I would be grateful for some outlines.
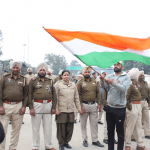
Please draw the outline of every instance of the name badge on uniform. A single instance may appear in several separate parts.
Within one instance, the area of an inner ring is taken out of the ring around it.
[[[8,78],[7,82],[12,82],[11,78]]]
[[[41,87],[41,86],[39,82],[37,82],[37,87]]]
[[[22,84],[23,86],[23,82],[18,81],[18,84]]]
[[[86,86],[86,84],[87,83],[83,82],[82,86]]]

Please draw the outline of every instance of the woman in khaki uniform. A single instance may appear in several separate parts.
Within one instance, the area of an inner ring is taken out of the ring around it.
[[[80,104],[78,92],[76,86],[74,82],[70,81],[69,80],[70,76],[70,72],[66,70],[65,69],[62,73],[62,80],[58,81],[55,85],[56,92],[58,100],[57,103],[56,107],[57,123],[57,137],[59,144],[59,150],[64,150],[64,147],[71,149],[71,147],[68,143],[71,139],[73,133],[74,121],[74,105],[76,105],[77,110],[78,108],[79,113],[82,113]]]

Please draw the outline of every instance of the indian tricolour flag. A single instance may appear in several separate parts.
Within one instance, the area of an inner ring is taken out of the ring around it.
[[[143,63],[147,65],[150,65],[150,37],[145,39],[132,38],[113,35],[104,33],[88,32],[76,31],[76,32],[60,30],[52,29],[46,29],[44,28],[47,32],[66,48],[75,56],[88,66],[97,66],[103,68],[107,68],[120,61],[130,60],[137,61]]]

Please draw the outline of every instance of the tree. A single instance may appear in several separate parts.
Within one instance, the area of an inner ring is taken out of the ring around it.
[[[1,51],[2,48],[1,43],[3,39],[1,29],[0,32],[0,55],[2,55],[2,49]]]
[[[125,65],[124,71],[130,70],[130,69],[134,68],[138,68],[139,70],[143,70],[145,74],[150,74],[150,67],[142,63],[136,61],[132,61],[128,60],[130,61],[124,61],[124,67]]]
[[[49,53],[51,54],[46,54],[44,59],[48,65],[53,71],[54,76],[55,75],[59,75],[58,74],[60,70],[65,70],[67,66],[67,64],[65,56],[61,55],[57,55],[53,53]]]

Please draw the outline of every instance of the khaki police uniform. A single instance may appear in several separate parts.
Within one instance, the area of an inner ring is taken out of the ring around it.
[[[126,111],[125,128],[125,146],[131,146],[131,141],[132,133],[134,136],[138,147],[144,147],[142,137],[142,131],[141,114],[141,95],[139,91],[137,82],[133,81],[132,80],[132,84],[129,88],[127,92],[127,98]]]
[[[78,92],[76,86],[74,82],[70,81],[69,80],[67,85],[63,80],[60,81],[58,81],[55,85],[55,87],[58,99],[56,107],[56,110],[60,112],[59,116],[58,114],[57,117],[57,138],[59,142],[59,145],[63,145],[67,143],[71,140],[73,132],[74,122],[74,105],[76,106],[77,110],[81,110],[81,106],[80,104]]]
[[[46,77],[51,78],[54,84],[55,82],[56,76],[52,74],[51,75],[47,75]]]
[[[97,103],[100,104],[101,104],[101,100],[100,95],[99,88],[95,81],[95,79],[89,78],[89,81],[88,81],[85,79],[80,80],[77,84],[77,88],[79,93],[79,95],[81,106],[85,108],[86,113],[80,115],[81,127],[82,134],[83,140],[84,140],[88,141],[87,130],[87,121],[89,115],[89,117],[91,132],[92,142],[97,142],[98,140],[98,125],[97,121],[98,115],[98,111],[97,106],[95,101],[97,98]]]
[[[30,81],[32,78],[35,78],[35,75],[33,74],[27,74],[25,75],[26,79],[28,85]]]
[[[18,75],[17,79],[14,79],[11,73],[5,75],[3,75],[0,80],[0,107],[4,107],[5,111],[5,113],[4,115],[0,115],[0,120],[3,125],[5,133],[5,135],[7,134],[8,123],[9,123],[10,118],[12,118],[12,128],[10,140],[9,150],[13,150],[17,148],[17,143],[18,145],[20,131],[23,119],[23,115],[18,114],[18,113],[22,107],[26,107],[27,103],[28,103],[27,88],[26,81],[25,77],[19,74]],[[6,136],[5,136],[3,143],[0,144],[0,150],[5,150]]]
[[[39,149],[40,145],[40,138],[39,134],[41,122],[42,121],[44,135],[45,147],[47,149],[51,149],[52,147],[51,139],[52,137],[52,121],[51,108],[54,110],[56,110],[56,106],[57,98],[56,94],[55,89],[53,86],[53,83],[51,79],[46,77],[44,77],[44,81],[43,82],[39,76],[34,79],[31,80],[29,84],[29,103],[35,111],[35,116],[31,116],[32,128],[32,134],[33,142],[32,149]],[[32,101],[33,99],[33,103]]]
[[[149,94],[148,85],[146,81],[140,81],[139,79],[138,83],[138,87],[142,97],[141,102],[142,111],[141,109],[142,113],[142,122],[144,126],[144,132],[145,136],[150,136],[150,129],[149,114],[149,109],[148,105],[149,99]]]

